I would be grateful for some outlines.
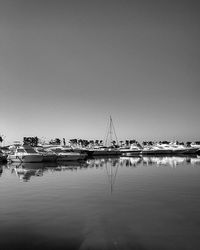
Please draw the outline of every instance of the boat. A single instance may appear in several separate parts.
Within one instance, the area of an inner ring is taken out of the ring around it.
[[[55,162],[57,159],[57,154],[47,149],[45,149],[42,147],[37,147],[35,148],[36,152],[37,152],[43,156],[43,161],[46,162]]]
[[[145,155],[168,155],[191,154],[195,154],[197,151],[197,149],[191,147],[187,147],[184,145],[182,145],[175,143],[172,142],[168,144],[158,144],[149,146],[145,146],[142,151],[142,154]]]
[[[94,147],[90,148],[89,149],[90,155],[95,156],[116,156],[120,155],[120,152],[118,148],[115,144],[117,143],[118,145],[118,140],[116,134],[114,126],[112,119],[112,118],[110,115],[108,127],[106,134],[106,136],[104,141],[104,145],[98,145]],[[114,138],[116,140],[113,140],[113,136]]]
[[[62,146],[56,146],[58,147],[53,147],[48,150],[50,150],[55,153],[56,153],[57,157],[57,161],[71,161],[84,160],[86,158],[87,154],[85,153],[78,152],[74,152],[73,149],[64,147]]]
[[[141,154],[142,152],[142,148],[136,145],[132,145],[129,147],[123,147],[119,148],[120,154],[123,156],[131,156],[129,157],[133,156],[136,156]]]
[[[170,143],[169,146],[171,146],[171,147],[173,154],[195,154],[198,150],[198,149],[190,147],[186,147],[185,145],[181,145],[175,142],[176,143]]]
[[[43,156],[35,151],[31,146],[27,145],[22,145],[24,146],[19,146],[17,147],[13,150],[11,150],[7,158],[8,161],[13,162],[30,162],[28,163],[37,162],[42,162],[43,160]]]
[[[94,156],[107,156],[120,155],[120,151],[118,149],[110,147],[102,146],[98,146],[100,147],[95,147],[91,149],[89,149],[89,150],[93,157]]]
[[[196,149],[200,150],[200,142],[193,142],[189,145],[193,148],[197,148]]]
[[[142,151],[142,155],[159,155],[172,154],[172,150],[168,148],[164,148],[156,146],[147,146],[143,147]]]

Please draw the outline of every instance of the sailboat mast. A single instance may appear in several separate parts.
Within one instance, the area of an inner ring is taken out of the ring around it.
[[[113,141],[113,133],[114,135],[115,139],[118,145],[118,140],[116,134],[114,126],[111,115],[109,118],[109,120],[108,129],[106,137],[105,144],[107,146],[111,146]]]
[[[113,140],[112,137],[112,119],[110,115],[110,144],[111,144]]]

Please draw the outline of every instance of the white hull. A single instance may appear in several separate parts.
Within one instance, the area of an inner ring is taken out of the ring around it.
[[[20,163],[23,163],[21,162],[25,163],[28,162],[26,163],[37,162],[42,162],[43,160],[43,156],[41,155],[9,155],[8,157],[8,161]]]

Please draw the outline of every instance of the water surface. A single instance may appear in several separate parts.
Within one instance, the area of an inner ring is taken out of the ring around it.
[[[122,157],[120,158],[103,158],[91,159],[81,163],[75,162],[66,162],[57,164],[29,163],[21,165],[1,165],[0,170],[0,249],[113,249],[157,249],[161,250],[172,249],[200,249],[200,159],[196,157],[156,157],[130,158]]]

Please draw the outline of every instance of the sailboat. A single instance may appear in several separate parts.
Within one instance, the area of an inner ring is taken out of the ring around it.
[[[118,140],[116,134],[114,126],[112,119],[112,118],[110,115],[108,129],[106,135],[105,142],[105,146],[97,146],[91,149],[90,148],[90,152],[92,152],[92,156],[115,156],[120,155],[120,151],[118,149],[115,145],[116,142],[118,145]],[[116,140],[113,140],[114,139]]]

